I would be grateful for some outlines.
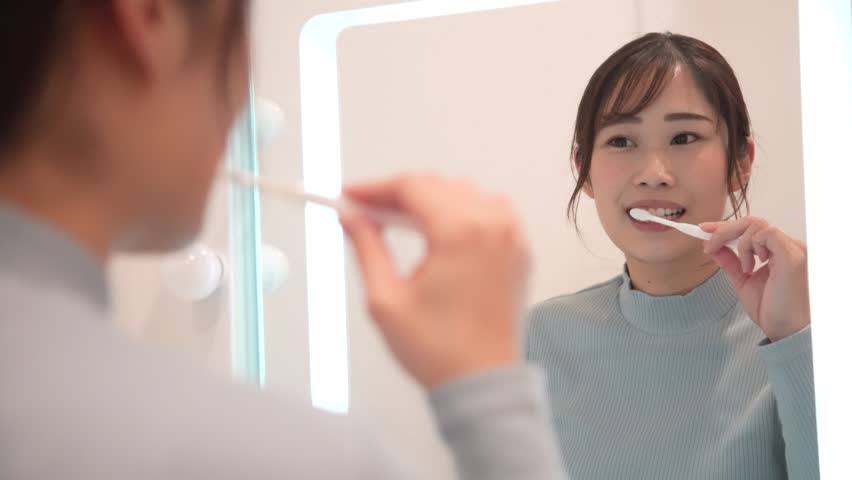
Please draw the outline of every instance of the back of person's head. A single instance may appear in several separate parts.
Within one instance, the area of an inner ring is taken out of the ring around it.
[[[112,247],[135,250],[172,248],[188,241],[199,230],[208,192],[224,149],[227,134],[246,97],[248,71],[247,0],[30,0],[9,2],[0,16],[0,58],[6,74],[0,77],[0,193],[3,197],[38,202],[87,202],[100,205],[99,221],[109,223],[115,234]]]
[[[729,198],[734,214],[738,217],[744,205],[748,209],[746,194],[748,182],[742,175],[741,162],[750,161],[748,157],[751,128],[749,114],[735,73],[723,56],[715,49],[701,40],[687,36],[670,33],[649,33],[622,46],[603,62],[592,75],[578,107],[573,138],[574,151],[572,161],[577,173],[577,184],[572,194],[568,209],[569,220],[576,221],[578,203],[584,187],[590,180],[591,165],[597,136],[607,119],[622,115],[635,116],[655,102],[677,72],[681,69],[688,73],[703,97],[716,113],[720,125],[726,132],[726,175],[730,191]]]

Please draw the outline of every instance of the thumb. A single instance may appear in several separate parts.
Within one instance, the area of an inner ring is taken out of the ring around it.
[[[719,227],[723,222],[705,222],[698,224],[698,227],[705,232],[710,233],[714,233]]]
[[[392,289],[398,284],[399,276],[394,265],[392,258],[382,237],[380,226],[363,216],[353,212],[343,212],[340,216],[340,222],[344,230],[352,242],[368,293],[386,292]]]

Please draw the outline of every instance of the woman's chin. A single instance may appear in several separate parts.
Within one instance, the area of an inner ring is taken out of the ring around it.
[[[637,261],[648,264],[670,264],[696,257],[702,254],[700,245],[696,246],[679,244],[667,244],[662,242],[658,244],[653,244],[633,245],[622,250],[627,258],[631,258]]]

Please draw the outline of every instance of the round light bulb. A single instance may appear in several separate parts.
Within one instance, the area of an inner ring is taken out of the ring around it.
[[[258,96],[255,101],[255,114],[257,141],[260,148],[270,144],[279,137],[284,128],[285,120],[283,112],[277,104],[267,99]]]
[[[222,283],[224,272],[224,264],[220,256],[203,244],[195,244],[181,252],[167,257],[163,261],[161,265],[161,278],[164,286],[173,296],[186,301],[199,301],[209,297]]]
[[[276,247],[269,245],[263,245],[261,251],[261,266],[263,286],[264,291],[272,291],[280,288],[289,275],[289,263],[286,257],[281,250]]]

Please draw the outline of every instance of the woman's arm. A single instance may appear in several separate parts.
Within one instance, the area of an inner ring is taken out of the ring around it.
[[[763,341],[760,347],[760,351],[768,370],[770,384],[776,399],[785,446],[785,453],[789,478],[794,479],[819,479],[819,474],[813,369],[810,325],[802,330],[777,342]]]
[[[789,479],[818,479],[819,475],[811,337],[807,269],[807,249],[804,243],[787,235],[760,218],[746,217],[732,221],[702,224],[703,229],[715,235],[705,244],[705,252],[712,256],[732,280],[747,314],[760,327],[767,337],[761,344],[760,352],[766,364],[770,381],[777,403],[785,445]],[[723,245],[734,238],[738,241],[739,257]],[[755,271],[755,256],[766,263]]]

